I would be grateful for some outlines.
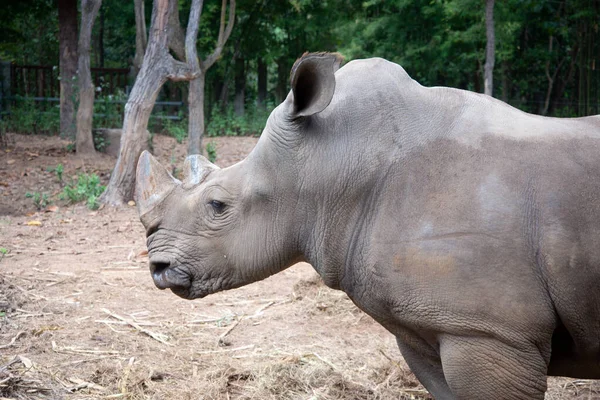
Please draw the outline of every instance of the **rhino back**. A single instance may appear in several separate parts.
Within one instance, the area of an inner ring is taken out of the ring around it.
[[[568,357],[592,358],[600,356],[596,333],[600,330],[600,297],[593,294],[600,284],[600,123],[598,117],[571,119],[546,118],[527,114],[486,96],[448,88],[425,88],[410,79],[400,67],[381,60],[349,64],[338,72],[338,87],[331,107],[313,122],[312,131],[323,132],[316,154],[335,154],[342,169],[332,170],[330,204],[340,205],[339,195],[350,198],[355,206],[341,206],[348,211],[339,221],[330,213],[330,226],[339,233],[325,234],[322,262],[340,267],[343,277],[340,285],[360,306],[397,334],[400,330],[397,320],[404,326],[427,326],[431,332],[444,331],[459,334],[477,329],[511,342],[522,339],[547,343],[557,326],[565,328],[564,340],[555,340],[553,346],[561,347]],[[315,160],[313,173],[328,179],[320,163]]]

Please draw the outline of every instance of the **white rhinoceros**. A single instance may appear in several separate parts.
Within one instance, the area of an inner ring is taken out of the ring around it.
[[[261,280],[303,260],[311,263],[329,287],[343,290],[362,309],[395,335],[403,356],[420,381],[438,399],[544,399],[547,374],[600,379],[600,117],[561,119],[529,115],[489,96],[443,87],[426,88],[413,81],[400,66],[382,59],[354,60],[338,70],[341,59],[337,54],[305,54],[291,69],[291,93],[271,114],[257,146],[243,162],[221,170],[199,155],[188,158],[184,182],[174,179],[147,151],[140,156],[137,174],[137,201],[142,222],[147,229],[150,268],[155,284],[189,300]]]

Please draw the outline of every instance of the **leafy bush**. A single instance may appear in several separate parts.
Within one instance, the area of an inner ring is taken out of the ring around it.
[[[8,114],[4,119],[4,130],[14,132],[28,134],[34,133],[55,134],[59,132],[60,124],[59,105],[56,103],[37,103],[32,99],[17,96],[10,108]]]
[[[93,128],[118,128],[122,127],[122,121],[124,113],[124,107],[128,97],[121,91],[117,91],[117,93],[113,95],[97,95],[94,101],[93,122]]]
[[[178,143],[182,143],[184,139],[186,139],[188,135],[187,128],[187,119],[181,118],[178,120],[169,119],[165,118],[163,121],[163,130],[166,134],[175,138]]]
[[[36,192],[32,192],[34,193],[27,192],[25,196],[27,198],[32,198],[32,200],[34,204],[38,210],[41,210],[47,207],[50,203],[50,201],[48,195],[44,193]]]
[[[110,145],[110,140],[100,131],[94,130],[93,133],[94,148],[99,152],[105,152],[107,147]]]
[[[73,203],[84,201],[86,201],[87,207],[93,210],[99,208],[98,198],[105,189],[105,186],[101,185],[99,177],[95,174],[79,174],[76,180],[72,181],[69,185],[65,186],[62,193],[60,194],[60,198],[65,199]]]
[[[206,129],[206,135],[210,137],[219,136],[242,136],[259,135],[264,127],[269,116],[271,107],[265,109],[261,109],[256,107],[249,107],[243,116],[236,116],[234,112],[233,107],[229,107],[224,110],[217,106],[213,108],[211,115],[210,120]]]
[[[216,147],[216,143],[211,141],[212,142],[207,143],[206,148],[207,155],[210,162],[213,163],[215,162],[217,156]]]

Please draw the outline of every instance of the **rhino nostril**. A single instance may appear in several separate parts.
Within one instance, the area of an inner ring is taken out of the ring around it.
[[[169,262],[150,262],[150,268],[151,272],[154,276],[156,274],[160,274],[171,266]]]

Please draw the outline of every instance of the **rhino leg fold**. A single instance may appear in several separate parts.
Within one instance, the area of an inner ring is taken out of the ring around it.
[[[521,400],[543,400],[547,386],[546,363],[538,348],[533,344],[516,348],[489,337],[459,337],[447,335],[440,341],[440,352],[444,374],[448,385],[457,399],[481,400],[486,399]]]
[[[434,397],[437,400],[455,400],[456,398],[452,393],[445,379],[442,367],[441,359],[435,350],[420,338],[414,338],[411,341],[412,347],[405,344],[404,339],[397,338],[397,342],[402,355],[410,368],[417,378]]]

